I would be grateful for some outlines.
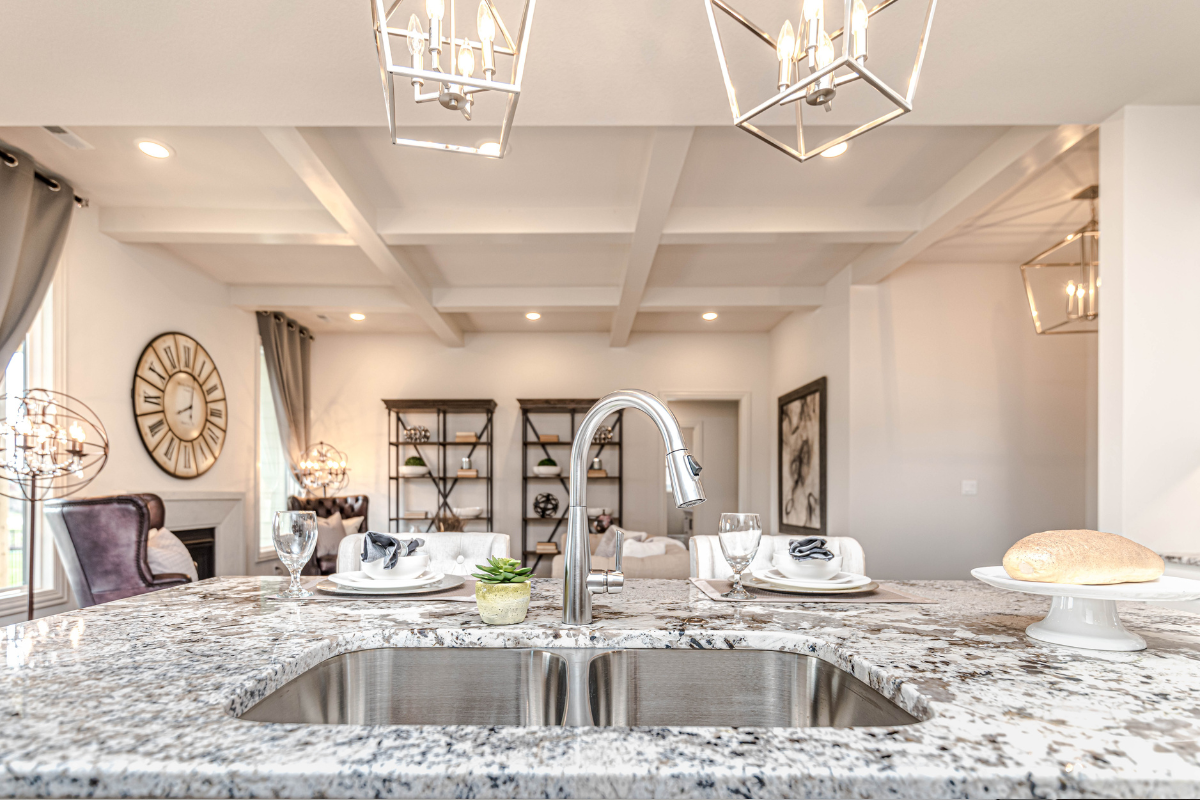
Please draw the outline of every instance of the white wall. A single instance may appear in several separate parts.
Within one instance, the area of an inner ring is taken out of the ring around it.
[[[1200,295],[1200,254],[1195,245],[1195,231],[1200,215],[1200,155],[1195,147],[1200,134],[1200,107],[1128,107],[1100,127],[1102,302],[1099,369],[1100,528],[1127,536],[1159,551],[1200,552],[1200,417],[1196,410],[1200,387],[1200,332],[1192,312],[1192,299]]]
[[[372,528],[385,529],[387,512],[386,419],[382,398],[491,398],[496,400],[495,529],[514,536],[514,549],[521,529],[521,418],[517,398],[590,398],[621,388],[640,388],[654,393],[704,391],[751,392],[751,505],[765,513],[769,503],[767,462],[773,417],[770,411],[769,340],[767,334],[637,334],[626,348],[610,348],[606,334],[470,334],[464,348],[447,348],[429,335],[318,335],[313,346],[313,436],[330,441],[348,453],[352,470],[349,492],[370,494]],[[646,416],[632,410],[625,415],[625,527],[658,533],[664,492],[663,445],[655,428]]]
[[[132,492],[251,492],[255,459],[255,360],[257,356],[257,329],[252,315],[229,306],[226,288],[205,278],[157,246],[121,244],[98,232],[98,209],[78,209],[61,260],[58,288],[65,292],[65,322],[56,329],[65,336],[66,386],[57,387],[91,406],[106,427],[111,445],[108,464],[82,494],[92,496]],[[225,447],[216,465],[205,475],[186,481],[169,476],[156,465],[142,445],[135,426],[130,393],[137,360],[149,340],[166,331],[181,331],[195,338],[209,351],[221,373],[228,397],[229,427]],[[221,558],[234,574],[245,570],[245,548]],[[41,616],[76,607],[71,603],[38,611]],[[20,615],[0,621],[4,625],[24,618]]]
[[[1094,358],[1096,336],[1088,334],[1038,336],[1034,331],[1018,268],[1009,264],[910,264],[876,286],[853,288],[850,462],[851,530],[864,546],[874,575],[882,577],[967,578],[972,567],[997,564],[1012,542],[1035,531],[1085,527],[1089,505],[1089,360]],[[977,480],[978,495],[962,495],[962,480]]]
[[[848,268],[827,283],[825,303],[817,310],[792,313],[771,332],[771,481],[770,485],[772,530],[778,530],[778,397],[821,377],[828,377],[827,388],[827,534],[833,536],[850,536],[849,490],[850,484],[849,458],[850,404],[850,274]]]
[[[702,479],[707,499],[705,503],[692,508],[694,532],[704,534],[716,533],[721,513],[738,511],[738,455],[739,403],[735,401],[672,401],[668,404],[686,434],[691,430],[693,443],[688,446],[703,465]],[[669,533],[683,532],[684,511],[675,507],[673,497],[664,487],[659,506],[665,511]],[[759,509],[757,513],[764,514],[765,510]]]

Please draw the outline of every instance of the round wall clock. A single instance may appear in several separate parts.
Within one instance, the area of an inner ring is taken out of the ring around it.
[[[171,332],[158,336],[147,345],[138,361],[132,391],[134,412],[142,441],[148,452],[161,469],[178,478],[195,478],[209,470],[220,456],[226,436],[227,407],[223,383],[216,367],[208,353],[193,339],[184,334]]]

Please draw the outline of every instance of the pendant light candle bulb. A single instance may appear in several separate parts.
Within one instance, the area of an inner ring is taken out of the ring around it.
[[[833,62],[835,54],[831,38],[824,32],[822,32],[819,45],[816,52],[816,63],[817,69],[824,68]]]
[[[824,30],[823,0],[804,0],[802,11],[803,19],[801,33],[802,43],[797,44],[797,53],[799,57],[801,46],[807,55],[810,69],[815,65],[815,52],[820,43]]]
[[[778,88],[783,89],[792,84],[792,61],[795,48],[795,35],[790,20],[785,20],[779,34],[776,47],[779,66]]]
[[[853,7],[851,28],[852,36],[852,58],[861,62],[866,60],[867,56],[866,36],[869,19],[869,15],[863,0],[855,0]]]
[[[420,22],[416,14],[411,14],[407,28],[409,35],[407,39],[407,44],[410,54],[415,57],[421,56],[423,52],[425,43],[424,38],[424,33]]]
[[[442,21],[444,14],[444,0],[426,0],[426,6],[427,14],[431,20]]]
[[[469,44],[464,41],[459,50],[458,59],[458,64],[461,75],[469,77],[472,76],[475,65],[473,50]]]
[[[481,0],[478,8],[477,17],[477,25],[478,31],[481,41],[489,43],[494,41],[496,32],[496,27],[489,8],[485,0]]]

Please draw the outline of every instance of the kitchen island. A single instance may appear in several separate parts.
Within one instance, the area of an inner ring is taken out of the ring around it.
[[[1000,592],[975,581],[925,581],[894,584],[937,604],[733,604],[712,602],[687,581],[631,580],[622,594],[596,596],[594,624],[581,628],[561,625],[561,582],[538,580],[527,621],[514,627],[483,627],[472,603],[327,599],[284,603],[267,598],[282,585],[275,578],[219,578],[8,628],[0,707],[0,795],[26,797],[950,797],[1199,796],[1200,784],[1200,629],[1193,614],[1128,604],[1121,608],[1127,627],[1145,637],[1150,649],[1136,653],[1101,653],[1044,645],[1026,638],[1022,630],[1045,613],[1048,599]],[[361,649],[406,646],[759,648],[811,654],[847,670],[923,721],[889,728],[560,728],[263,724],[235,717],[287,681],[333,655]]]

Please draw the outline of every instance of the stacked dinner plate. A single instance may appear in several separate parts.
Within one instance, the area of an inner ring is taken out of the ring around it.
[[[841,572],[826,580],[799,579],[787,577],[776,568],[752,570],[752,578],[745,582],[750,586],[771,591],[798,594],[854,594],[872,591],[879,585],[867,576]]]
[[[414,577],[381,579],[372,578],[362,571],[338,573],[328,576],[328,580],[335,585],[337,594],[368,594],[372,595],[391,594],[415,594],[432,591],[439,591],[461,585],[464,581],[458,576],[447,576],[442,572],[428,569],[421,574]]]

